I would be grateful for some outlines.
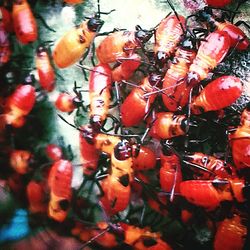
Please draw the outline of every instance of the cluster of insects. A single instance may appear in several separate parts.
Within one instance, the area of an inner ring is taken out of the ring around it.
[[[250,143],[250,103],[244,105],[242,110],[235,110],[232,105],[242,96],[249,83],[237,76],[221,70],[221,65],[231,61],[235,54],[249,55],[249,40],[245,34],[250,25],[242,21],[234,23],[235,17],[247,1],[239,0],[234,11],[226,9],[230,1],[207,0],[204,7],[194,10],[187,18],[177,13],[171,0],[165,0],[166,7],[172,9],[158,24],[154,23],[148,31],[137,24],[134,31],[118,29],[108,32],[102,32],[104,16],[112,15],[113,10],[106,12],[101,11],[101,3],[97,1],[98,10],[93,16],[70,30],[56,41],[40,42],[34,49],[34,59],[39,87],[34,84],[34,75],[26,74],[18,84],[14,73],[9,70],[9,62],[16,60],[12,56],[10,34],[14,35],[16,41],[24,46],[33,46],[39,39],[37,20],[28,0],[0,1],[0,67],[5,73],[1,80],[0,93],[1,112],[0,125],[1,154],[0,159],[7,167],[0,171],[0,178],[5,180],[5,186],[28,207],[30,213],[39,223],[41,217],[56,230],[64,224],[66,232],[84,242],[80,249],[91,247],[95,249],[137,249],[141,250],[180,249],[248,249],[248,238]],[[88,90],[74,84],[73,92],[59,92],[52,104],[60,119],[79,132],[79,146],[80,164],[74,164],[71,150],[61,139],[56,143],[50,143],[38,151],[27,145],[19,146],[18,134],[26,132],[36,135],[35,130],[40,128],[31,122],[36,102],[47,102],[46,95],[56,90],[57,70],[75,66],[83,72],[82,79],[88,83]],[[72,188],[73,172],[76,165],[82,166],[83,180],[79,188]],[[72,124],[68,120],[73,117],[85,116],[85,122]],[[63,1],[70,5],[85,5],[84,1]],[[89,94],[89,106],[83,98],[83,91]],[[199,230],[206,233],[203,239],[198,240]],[[42,20],[43,26],[53,32],[51,28]],[[174,225],[178,225],[179,230],[173,229]]]

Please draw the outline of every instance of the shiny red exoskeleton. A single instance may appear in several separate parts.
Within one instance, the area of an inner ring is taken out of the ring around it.
[[[193,62],[190,67],[187,79],[187,83],[192,86],[196,86],[199,82],[207,77],[209,72],[215,68],[226,56],[231,46],[231,41],[229,35],[224,31],[218,31],[218,30],[211,33],[206,37],[206,41],[201,42],[201,44],[199,48],[196,56]]]
[[[195,42],[191,38],[187,38],[182,41],[175,54],[175,56],[166,73],[164,77],[162,88],[164,90],[162,95],[162,99],[166,108],[170,111],[175,112],[183,107],[187,104],[191,87],[187,86],[186,82],[184,79],[189,71],[190,66],[196,56],[197,51]]]
[[[122,140],[114,147],[114,151],[111,155],[111,172],[109,176],[101,183],[104,194],[101,198],[102,205],[107,213],[111,214],[115,214],[122,211],[126,209],[129,203],[130,199],[131,191],[131,187],[130,183],[132,182],[133,176],[133,171],[132,167],[133,163],[132,158],[132,149],[126,140]]]
[[[113,82],[117,81],[118,82],[124,80],[128,80],[133,74],[140,65],[141,63],[141,57],[135,53],[128,58],[119,59],[119,60],[121,63],[120,65],[112,70],[112,80]]]
[[[69,208],[72,194],[71,187],[72,176],[73,172],[73,168],[71,162],[70,162],[66,160],[59,160],[54,163],[51,168],[48,179],[48,185],[50,189],[50,199],[49,203],[48,216],[53,219],[59,222],[60,222],[64,221],[67,215]]]
[[[136,49],[141,47],[152,37],[153,33],[152,31],[148,31],[144,30],[139,27],[136,31],[118,31],[111,34],[106,37],[100,44],[97,48],[96,50],[96,54],[98,59],[101,63],[111,63],[119,61],[120,58],[129,58],[134,54]]]
[[[62,159],[63,155],[62,148],[55,144],[48,144],[45,149],[46,154],[49,159],[53,161],[58,161],[58,160]]]
[[[191,109],[193,114],[199,114],[203,112],[214,111],[219,110],[231,105],[233,103],[240,97],[243,91],[243,86],[240,79],[234,76],[222,76],[213,81],[206,86],[200,93],[197,97],[195,97],[191,104]]]
[[[180,161],[178,157],[174,154],[170,152],[167,153],[169,154],[166,154],[162,153],[160,159],[161,157],[161,161],[160,176],[160,183],[162,191],[171,192],[174,187],[174,192],[179,192],[180,183],[182,182],[182,175]]]
[[[234,163],[237,168],[237,169],[241,169],[248,168],[250,167],[250,103],[248,103],[246,108],[243,111],[241,115],[241,120],[240,125],[236,130],[235,132],[229,135],[230,144],[232,149],[232,154]]]
[[[190,168],[194,171],[196,179],[204,179],[202,180],[214,179],[215,177],[220,178],[229,178],[234,177],[236,176],[235,169],[228,163],[226,163],[222,160],[217,158],[200,152],[197,152],[193,153],[187,154],[182,157],[186,164],[187,164],[191,163],[191,164]],[[212,171],[212,173],[206,171],[198,168],[199,166],[210,171]],[[198,165],[197,169],[195,166],[192,168],[192,163],[194,164]]]
[[[244,248],[245,239],[247,234],[247,229],[246,225],[243,224],[243,218],[236,214],[234,214],[232,218],[227,218],[220,222],[215,235],[214,245],[214,249],[217,250],[221,250],[225,249],[229,250],[242,249]]]
[[[41,46],[40,45],[37,49],[36,54],[36,58],[35,60],[39,78],[39,82],[42,88],[43,89],[49,92],[53,91],[55,87],[55,81],[56,81],[55,77],[55,73],[50,61],[50,59],[48,51],[45,47]]]
[[[26,44],[36,41],[38,36],[37,25],[36,20],[34,16],[27,0],[15,0],[14,2],[13,0],[12,16],[14,28],[15,33],[17,38],[21,43]]]
[[[219,31],[224,31],[229,35],[231,43],[230,44],[231,48],[235,48],[239,50],[246,50],[249,46],[249,40],[244,32],[237,26],[225,20],[218,20],[212,16],[211,9],[204,8],[206,9],[203,10],[198,12],[198,19],[199,19],[206,22],[214,29],[214,28]]]
[[[182,115],[175,115],[174,113],[168,112],[161,112],[156,114],[156,117],[154,121],[150,130],[150,135],[155,138],[168,139],[178,136],[184,135],[186,132],[187,124],[187,120],[186,116]]]
[[[55,107],[62,112],[67,112],[69,113],[73,111],[77,108],[74,102],[74,97],[68,93],[64,92],[60,93],[59,94],[55,102]]]
[[[176,15],[171,15],[166,17],[160,22],[160,23],[156,30],[156,42],[154,46],[154,50],[156,61],[160,66],[164,66],[162,65],[173,55],[178,44],[180,42],[184,32],[183,27],[185,30],[185,19],[182,15],[178,15],[179,19],[179,21]]]
[[[112,86],[111,71],[111,70],[108,64],[99,64],[93,68],[93,71],[91,71],[89,81],[89,87],[90,109],[90,122],[94,129],[98,131],[101,127],[106,119],[108,112],[111,96],[110,91]]]
[[[25,118],[31,111],[34,106],[36,98],[35,89],[33,86],[29,85],[19,85],[14,92],[14,93],[7,98],[5,110],[5,116],[6,124],[9,124],[13,126],[17,125],[22,125],[25,123],[24,122],[19,123],[20,119],[22,122]]]
[[[231,201],[235,198],[239,202],[243,202],[245,199],[242,192],[245,185],[244,181],[240,179],[232,179],[218,180],[190,180],[181,182],[180,187],[180,194],[191,203],[195,205],[200,206],[208,210],[213,210],[220,206],[221,201]]]
[[[149,111],[151,106],[155,99],[157,95],[157,92],[156,94],[152,94],[148,96],[147,95],[154,91],[154,87],[158,87],[161,82],[161,76],[157,74],[153,73],[143,79],[141,84],[137,87],[134,88],[124,101],[121,106],[121,120],[123,125],[127,127],[137,125],[142,122],[145,116]]]
[[[152,169],[155,167],[156,163],[156,155],[154,151],[148,147],[144,146],[140,146],[140,149],[138,155],[133,157],[133,169],[137,171],[140,171]]]

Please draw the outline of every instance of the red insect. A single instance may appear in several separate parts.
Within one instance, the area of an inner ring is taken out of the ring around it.
[[[0,23],[0,67],[5,64],[10,60],[10,57],[12,52],[10,47],[10,43],[9,39],[8,34],[2,26]]]
[[[49,92],[53,91],[55,87],[55,81],[56,81],[55,77],[55,73],[50,61],[50,57],[49,56],[48,51],[45,47],[41,46],[40,45],[37,49],[35,63],[36,61],[36,67],[38,72],[39,80],[41,87],[45,90]]]
[[[187,83],[192,86],[196,86],[199,82],[207,77],[209,72],[215,68],[225,57],[230,49],[231,43],[229,35],[224,31],[218,31],[218,30],[211,33],[206,37],[206,41],[201,42],[201,44],[198,50],[196,57],[190,67],[187,79]]]
[[[182,115],[175,115],[174,113],[168,112],[161,112],[156,114],[156,117],[153,123],[149,133],[152,137],[159,139],[159,138],[164,139],[169,139],[177,136],[184,135],[186,132],[187,124],[187,120],[186,116]]]
[[[206,86],[197,97],[195,97],[191,104],[191,109],[193,114],[199,114],[203,112],[214,111],[219,110],[231,105],[233,103],[240,97],[243,91],[243,86],[240,79],[234,76],[222,76],[213,81]]]
[[[29,211],[32,213],[44,213],[47,211],[48,203],[47,205],[46,194],[47,196],[44,184],[44,182],[40,181],[31,180],[28,184],[26,189],[26,193],[29,204]]]
[[[155,99],[157,95],[158,94],[153,94],[147,97],[146,93],[147,94],[152,93],[150,92],[154,91],[154,87],[158,87],[161,82],[161,76],[157,74],[153,73],[143,79],[141,84],[137,87],[134,88],[131,92],[126,98],[121,106],[121,120],[123,125],[127,127],[129,126],[133,126],[137,125],[143,121],[143,119],[149,111],[151,106]]]
[[[140,146],[140,149],[138,155],[133,158],[133,169],[137,171],[147,170],[155,168],[156,164],[156,155],[153,150],[152,150],[148,147],[144,146]],[[132,148],[134,149],[136,146]]]
[[[98,133],[94,133],[93,127],[89,125],[85,125],[80,128],[80,132],[79,136],[80,142],[80,151],[81,159],[83,166],[83,171],[85,175],[92,175],[97,169],[98,162],[100,153],[102,152],[111,155],[114,149],[115,145],[117,145],[119,141],[120,143],[120,138],[117,136],[112,136],[104,134]]]
[[[55,107],[62,112],[66,112],[70,113],[71,112],[77,108],[74,102],[74,97],[71,95],[65,92],[61,92],[63,93],[59,93],[55,102]]]
[[[202,180],[214,179],[215,176],[219,178],[229,178],[236,177],[235,169],[229,164],[225,164],[225,162],[224,161],[212,156],[204,154],[200,152],[196,152],[196,153],[187,154],[183,156],[183,160],[186,164],[190,165],[195,164],[201,167],[210,171],[212,171],[212,173],[201,170],[195,166],[194,166],[193,170],[197,179],[204,179]]]
[[[88,125],[85,126],[80,129],[82,130],[79,134],[80,143],[80,147],[81,161],[83,165],[83,171],[85,175],[91,175],[96,172],[98,164],[100,152],[99,151],[96,147],[93,140],[94,138],[93,129]]]
[[[36,41],[38,36],[37,25],[36,20],[34,16],[27,0],[14,0],[13,3],[12,12],[12,16],[14,28],[15,33],[17,38],[21,43],[26,44]]]
[[[97,48],[96,50],[96,54],[98,59],[101,63],[111,63],[119,61],[122,58],[127,58],[129,59],[134,54],[136,49],[141,47],[152,37],[153,33],[153,31],[142,30],[140,26],[136,26],[136,31],[117,31],[107,36],[100,44]]]
[[[26,116],[30,113],[35,103],[36,96],[35,93],[35,89],[33,86],[29,85],[18,85],[16,89],[12,95],[7,98],[5,110],[5,116],[6,124],[14,125],[19,124],[18,121],[21,121],[21,125],[23,124],[22,122]]]
[[[248,168],[250,167],[250,103],[248,103],[246,108],[242,111],[240,126],[237,128],[235,132],[229,135],[230,144],[232,149],[232,154],[234,163],[237,168],[237,169],[241,169]]]
[[[62,148],[55,144],[48,144],[45,149],[46,154],[49,159],[53,161],[58,161],[58,160],[62,159],[63,155]]]
[[[18,173],[23,175],[24,174],[28,173],[30,169],[30,163],[32,160],[32,156],[31,152],[30,152],[26,150],[13,150],[10,155],[10,166]]]
[[[180,183],[182,182],[182,175],[180,161],[177,155],[174,154],[170,152],[169,151],[167,155],[163,154],[161,154],[161,166],[159,176],[160,174],[160,181],[161,189],[164,191],[169,192],[173,192],[173,195],[175,192],[179,192]]]
[[[9,33],[13,31],[13,26],[11,13],[4,7],[1,6],[0,9],[0,25],[3,26],[4,30]]]
[[[68,212],[72,194],[71,187],[72,175],[73,170],[71,162],[70,162],[66,160],[59,160],[54,163],[51,168],[48,179],[48,185],[50,189],[50,195],[49,208],[48,213],[49,217],[59,222],[60,222],[64,221],[66,217]]]
[[[122,140],[116,145],[112,154],[111,155],[111,174],[101,183],[103,192],[103,197],[101,197],[101,201],[102,205],[107,213],[114,214],[122,211],[126,209],[129,203],[130,199],[131,191],[131,187],[130,182],[131,184],[133,178],[132,159],[132,149],[126,140]]]
[[[132,76],[136,69],[140,66],[141,62],[141,57],[135,53],[128,58],[130,59],[125,58],[121,59],[118,60],[122,63],[120,65],[112,70],[112,81],[115,82],[115,81],[119,82],[123,80],[127,80]]]
[[[156,30],[156,39],[155,37],[156,42],[154,46],[154,50],[156,61],[160,66],[163,66],[170,57],[174,54],[176,47],[181,40],[182,37],[184,33],[183,28],[185,29],[185,18],[180,15],[178,15],[178,19],[176,15],[171,15],[166,17],[160,22],[160,23]]]
[[[235,48],[239,50],[246,50],[249,46],[249,40],[244,32],[237,26],[231,23],[225,20],[219,20],[219,21],[214,18],[212,14],[211,9],[207,8],[203,10],[198,12],[198,19],[199,19],[208,23],[213,29],[215,26],[218,31],[224,31],[229,35],[231,42],[230,44],[231,48]]]
[[[131,225],[123,223],[119,223],[124,231],[124,242],[129,245],[134,247],[134,249],[147,250],[170,250],[172,249],[169,244],[162,240],[161,237],[160,233],[156,232],[151,232],[149,228],[145,227],[146,228],[141,228]]]
[[[97,132],[101,127],[106,119],[108,112],[110,101],[111,96],[110,94],[110,90],[112,86],[111,83],[112,83],[111,78],[111,70],[108,64],[99,64],[91,71],[89,81],[89,87],[90,109],[90,123]]]
[[[191,38],[187,38],[182,41],[180,46],[177,49],[175,56],[166,73],[164,79],[162,87],[163,91],[162,99],[165,105],[168,110],[174,112],[183,107],[187,104],[190,90],[192,88],[188,86],[184,80],[189,70],[191,64],[196,56],[196,51],[197,51],[195,42]]]
[[[224,7],[232,2],[232,0],[205,0],[205,1],[209,6],[216,7]]]
[[[235,198],[239,202],[243,202],[245,199],[242,192],[245,185],[244,181],[240,179],[234,179],[218,180],[193,180],[185,181],[181,182],[180,187],[180,194],[191,203],[195,205],[200,206],[208,210],[213,210],[220,206],[221,201],[231,201]]]
[[[245,240],[247,233],[247,228],[245,224],[244,226],[243,218],[236,214],[234,214],[232,218],[227,218],[222,221],[218,226],[216,234],[215,233],[214,248],[216,250],[221,250],[226,249],[230,250],[239,249],[243,249],[244,247]]]

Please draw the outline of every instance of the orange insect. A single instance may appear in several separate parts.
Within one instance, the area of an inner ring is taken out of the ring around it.
[[[163,191],[169,192],[173,192],[173,196],[175,192],[179,192],[180,186],[181,181],[182,183],[182,175],[180,161],[177,155],[173,154],[172,152],[168,152],[167,155],[163,153],[161,155],[161,166],[159,176],[160,174],[160,184]],[[173,199],[171,196],[171,200]]]
[[[37,25],[36,20],[34,16],[27,0],[14,0],[13,3],[12,12],[12,16],[14,28],[15,33],[17,38],[21,43],[26,44],[36,41],[38,36]]]
[[[155,138],[168,139],[178,136],[183,135],[186,133],[187,124],[187,120],[186,116],[182,115],[175,115],[174,113],[168,112],[161,112],[156,114],[156,117],[153,123],[149,133],[151,136]]]
[[[35,103],[36,96],[35,93],[35,89],[33,86],[29,85],[19,85],[14,92],[14,93],[7,98],[5,110],[5,116],[6,124],[9,124],[13,126],[19,126],[24,124],[25,120],[25,116],[27,116],[31,111]]]
[[[49,217],[59,222],[60,222],[64,221],[66,217],[68,212],[72,194],[71,188],[72,174],[73,170],[71,162],[70,162],[66,160],[59,160],[54,163],[51,168],[48,179],[48,185],[50,189],[50,195],[49,208],[48,213]]]
[[[232,218],[227,218],[222,221],[218,226],[216,234],[215,233],[214,248],[216,250],[221,250],[226,249],[230,250],[239,249],[243,249],[244,247],[245,240],[247,233],[247,228],[245,224],[244,226],[243,220],[244,219],[239,216],[240,215],[234,214]]]
[[[192,113],[197,114],[204,112],[219,110],[231,105],[233,103],[240,97],[243,91],[243,87],[240,79],[236,77],[232,76],[222,76],[213,81],[206,86],[197,97],[195,97],[191,104]]]
[[[250,103],[248,103],[246,107],[243,111],[241,115],[241,119],[240,126],[237,128],[235,132],[229,135],[230,144],[232,149],[232,154],[234,163],[238,170],[239,169],[250,168],[250,146],[249,148],[250,143]]]
[[[90,123],[96,131],[99,131],[101,127],[105,121],[107,116],[111,97],[110,91],[112,86],[111,83],[111,70],[108,64],[99,64],[91,71],[89,81],[89,87],[90,109]]]
[[[134,88],[124,101],[121,106],[121,120],[123,125],[127,127],[129,126],[133,126],[138,125],[141,121],[142,123],[143,119],[149,111],[150,107],[154,101],[157,95],[158,94],[152,94],[148,98],[146,94],[148,94],[154,91],[154,87],[158,87],[161,82],[161,76],[157,74],[153,73],[143,79],[141,84],[137,87]]]
[[[218,30],[211,33],[206,37],[206,41],[201,42],[201,44],[198,50],[196,57],[193,62],[190,66],[189,71],[187,78],[187,83],[192,86],[196,86],[199,82],[207,77],[209,72],[215,68],[225,57],[230,49],[231,43],[229,35],[224,31],[218,31]]]
[[[211,171],[212,173],[204,171],[199,169],[194,166],[193,170],[197,179],[214,179],[215,176],[219,178],[228,178],[235,177],[236,175],[235,170],[229,163],[225,164],[225,162],[224,161],[212,156],[204,154],[200,152],[194,152],[196,153],[187,154],[183,156],[183,160],[186,164],[190,164],[192,168],[192,163],[197,165],[203,168]]]
[[[97,33],[101,28],[104,23],[100,18],[100,14],[99,1],[98,2],[98,6],[99,12],[93,17],[87,21],[82,22],[79,26],[70,30],[62,37],[58,40],[54,48],[53,53],[53,59],[58,68],[64,68],[68,67],[72,65],[78,61],[83,57],[86,50],[88,50],[95,37]]]
[[[28,173],[30,169],[30,164],[32,160],[32,156],[31,152],[30,152],[26,150],[13,150],[10,155],[10,166],[18,173],[23,175],[24,174]]]
[[[131,187],[130,183],[132,182],[133,177],[133,173],[132,164],[133,166],[132,157],[132,149],[126,140],[122,140],[114,147],[114,151],[111,155],[111,172],[108,176],[101,184],[103,191],[103,195],[100,200],[106,212],[111,214],[115,214],[118,212],[125,210],[129,203],[130,199],[131,191]]]
[[[138,155],[133,157],[133,169],[137,171],[140,171],[152,169],[156,166],[156,155],[154,151],[148,147],[144,146],[140,146],[139,152]],[[133,146],[133,148],[134,150],[136,146]],[[136,155],[135,152],[134,155]]]
[[[166,17],[160,22],[160,23],[156,30],[156,42],[154,46],[154,51],[157,64],[158,64],[162,67],[173,54],[174,54],[176,47],[181,40],[182,37],[184,33],[183,28],[185,28],[185,18],[179,14],[178,17],[175,15],[171,15]]]
[[[140,66],[141,62],[141,57],[135,53],[128,58],[130,59],[125,58],[121,58],[118,60],[122,63],[120,65],[112,70],[112,79],[113,83],[115,81],[119,82],[123,80],[127,80],[132,76],[136,69]]]
[[[204,21],[210,25],[212,29],[216,29],[219,31],[225,31],[229,35],[231,42],[231,47],[240,50],[246,50],[249,46],[249,40],[244,32],[237,26],[225,20],[216,20],[212,15],[211,8],[206,8],[205,6],[204,10],[199,11],[198,14],[198,19],[202,21]],[[241,22],[240,20],[239,23]]]
[[[169,244],[162,240],[161,237],[160,233],[156,232],[151,232],[149,228],[145,227],[146,228],[141,228],[131,225],[123,223],[119,223],[124,231],[124,242],[129,245],[134,247],[134,249],[147,250],[170,250],[172,249]]]
[[[53,91],[55,87],[55,73],[50,61],[50,57],[49,56],[48,51],[44,46],[40,46],[37,48],[36,55],[36,59],[35,59],[37,71],[38,71],[39,80],[41,87],[45,90],[49,92]]]
[[[107,36],[100,44],[97,48],[96,50],[96,54],[98,59],[101,63],[111,63],[116,62],[123,58],[131,59],[130,58],[134,54],[136,49],[143,47],[144,44],[152,37],[153,33],[152,29],[151,31],[143,30],[140,26],[136,26],[136,31],[117,31]]]
[[[238,179],[232,179],[218,180],[192,180],[184,181],[180,183],[180,194],[191,203],[195,205],[200,206],[208,210],[213,210],[220,206],[221,201],[231,201],[235,198],[239,202],[245,201],[245,199],[242,192],[245,186],[244,180]]]
[[[164,77],[162,88],[163,91],[162,98],[165,106],[169,111],[174,112],[185,106],[187,104],[191,87],[187,86],[186,82],[184,79],[189,71],[190,66],[196,56],[197,49],[196,48],[196,42],[193,41],[193,39],[186,37],[181,43],[178,47],[176,51],[175,56],[166,73]]]
[[[83,168],[84,174],[89,175],[94,174],[97,169],[98,162],[100,153],[102,152],[107,154],[110,155],[113,151],[115,146],[120,140],[121,139],[117,136],[112,136],[104,134],[98,133],[94,133],[93,127],[90,125],[85,125],[80,128],[79,138],[80,140],[80,153],[83,166]]]

